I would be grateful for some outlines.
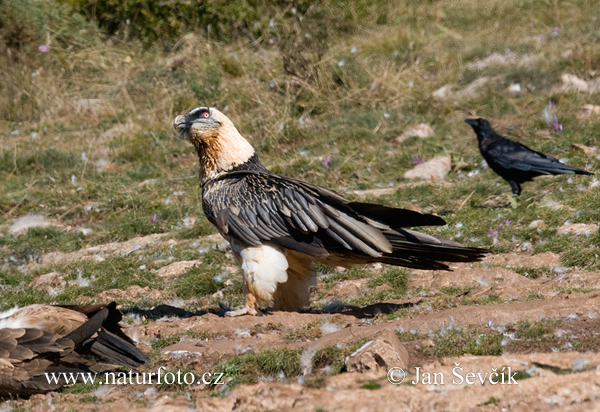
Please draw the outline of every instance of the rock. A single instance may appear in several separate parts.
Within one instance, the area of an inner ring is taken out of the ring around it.
[[[596,93],[600,91],[600,78],[595,78],[588,81],[581,79],[574,75],[568,74],[564,74],[561,76],[562,84],[558,91],[559,92],[586,92],[591,94]]]
[[[491,79],[487,77],[481,77],[472,82],[456,94],[460,97],[476,97],[480,94],[481,90]]]
[[[596,149],[592,147],[591,147],[581,144],[574,143],[570,146],[572,147],[579,150],[583,151],[586,155],[591,156],[595,156],[596,154]]]
[[[18,234],[26,232],[28,229],[38,227],[46,227],[52,225],[45,217],[41,215],[27,214],[27,215],[17,218],[9,228],[9,233],[14,234]]]
[[[81,228],[81,227],[77,229],[77,232],[81,233],[82,235],[86,236],[93,233],[93,229],[89,228]]]
[[[520,84],[512,84],[505,90],[511,93],[520,93],[522,89],[521,88]]]
[[[35,278],[30,282],[29,286],[45,290],[51,295],[55,295],[59,292],[66,286],[66,282],[61,275],[56,272],[51,272],[46,274],[39,276]]]
[[[421,179],[436,182],[443,181],[451,169],[451,161],[450,157],[437,157],[424,163],[419,164],[404,174],[404,178],[411,179]]]
[[[467,65],[467,68],[471,69],[480,70],[493,65],[503,65],[512,63],[516,60],[516,56],[513,54],[508,54],[504,55],[497,53],[493,53],[485,58],[472,62]]]
[[[45,265],[65,263],[76,261],[103,261],[107,256],[114,255],[125,255],[136,252],[149,245],[157,247],[162,246],[167,242],[163,239],[169,234],[153,234],[142,237],[136,237],[123,242],[115,242],[88,247],[72,252],[51,252],[44,255],[41,262],[33,262],[28,265],[27,270],[31,270],[41,265]],[[209,235],[202,239],[210,239]]]
[[[191,261],[181,261],[172,263],[157,270],[155,272],[158,276],[163,277],[167,277],[178,276],[186,272],[190,269],[197,266],[202,265],[202,260],[193,260]]]
[[[540,129],[535,132],[536,136],[540,138],[541,139],[547,140],[551,140],[553,138],[552,135],[548,129]]]
[[[419,208],[412,203],[407,203],[404,208],[408,210],[414,211],[415,212],[422,213]]]
[[[409,366],[409,355],[407,350],[402,344],[392,330],[386,329],[378,334],[375,339],[367,343],[355,352],[346,358],[345,363],[348,372],[359,372],[372,371],[381,368],[386,370],[392,367],[399,367],[405,369]]]
[[[542,220],[534,220],[536,221],[532,221],[528,226],[528,228],[532,229],[543,228],[546,226],[545,222]]]
[[[152,290],[148,287],[143,288],[137,285],[132,285],[125,290],[119,289],[110,289],[100,293],[94,297],[96,302],[107,302],[115,300],[140,301],[145,299],[152,300],[162,300],[164,297],[160,290]]]
[[[563,92],[570,92],[574,91],[579,92],[589,92],[589,85],[587,81],[581,79],[574,75],[564,73],[561,77],[562,85],[560,89]]]
[[[582,106],[576,116],[579,119],[585,119],[591,117],[595,117],[600,116],[600,105],[597,105],[587,104]]]
[[[599,226],[591,224],[583,224],[577,223],[579,224],[571,224],[562,226],[558,229],[558,233],[562,235],[584,235],[588,236],[597,231]]]
[[[453,86],[451,85],[446,85],[442,87],[433,92],[432,95],[435,98],[442,100],[449,98],[452,94],[452,90]]]
[[[421,123],[406,130],[399,136],[395,140],[396,143],[401,143],[405,140],[410,137],[416,136],[422,139],[433,136],[434,132],[433,128],[429,125],[424,123]]]
[[[350,280],[338,281],[319,302],[326,303],[324,302],[338,301],[336,300],[343,301],[347,299],[354,298],[361,296],[365,293],[369,279],[356,279],[354,280]]]
[[[533,55],[527,55],[519,56],[508,51],[506,54],[494,53],[484,58],[468,64],[467,68],[471,69],[480,70],[492,66],[496,66],[517,65],[522,66],[532,64],[536,61]]]

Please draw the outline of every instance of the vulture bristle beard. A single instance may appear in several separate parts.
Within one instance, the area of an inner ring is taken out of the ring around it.
[[[222,126],[209,135],[195,136],[197,132],[191,131],[191,140],[195,147],[198,154],[200,167],[199,175],[202,185],[209,181],[217,178],[223,174],[230,171],[239,166],[243,165],[255,157],[255,151],[251,144],[241,135],[230,120],[220,113]]]

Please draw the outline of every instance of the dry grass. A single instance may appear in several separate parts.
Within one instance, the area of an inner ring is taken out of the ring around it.
[[[586,190],[591,180],[585,177],[541,179],[528,185],[518,208],[496,209],[484,205],[509,190],[507,185],[487,169],[483,169],[471,130],[461,120],[475,115],[489,118],[498,129],[540,150],[595,172],[599,160],[569,148],[572,142],[595,146],[600,127],[594,119],[576,119],[581,104],[600,104],[600,95],[558,92],[563,72],[588,80],[600,73],[600,40],[598,36],[597,7],[593,2],[473,1],[389,2],[363,10],[359,1],[347,7],[353,30],[320,32],[322,25],[290,18],[263,37],[220,42],[198,33],[188,33],[168,50],[106,37],[86,22],[75,35],[55,28],[33,41],[49,45],[47,54],[34,47],[13,50],[2,60],[6,64],[0,96],[0,112],[6,115],[0,122],[0,224],[9,225],[14,218],[29,213],[41,213],[62,226],[52,232],[32,232],[19,238],[0,234],[1,282],[9,289],[11,299],[3,301],[3,306],[41,298],[28,287],[23,265],[51,251],[73,251],[82,247],[154,233],[170,233],[178,239],[213,233],[202,214],[193,148],[175,138],[171,128],[173,117],[201,104],[221,108],[256,146],[264,163],[274,172],[309,180],[353,196],[353,190],[395,186],[395,193],[366,199],[401,206],[411,201],[424,211],[442,213],[451,225],[433,230],[471,245],[492,247],[497,252],[518,250],[529,241],[534,252],[569,250],[562,263],[587,269],[598,268],[597,235],[574,239],[556,235],[556,228],[566,222],[594,223],[600,220],[598,187]],[[450,173],[448,185],[405,185],[402,176],[417,154],[428,159],[441,152],[451,153],[455,162],[468,163],[466,171]],[[192,273],[178,283],[155,280],[146,269],[138,269],[138,285],[175,292],[195,280]],[[457,91],[484,76],[492,79],[477,92],[439,100],[431,95],[444,85],[454,85]],[[426,140],[412,138],[399,145],[393,141],[405,128],[423,122],[433,125],[436,135]],[[550,134],[541,114],[549,99],[556,103],[564,131]],[[496,53],[515,59],[510,63],[474,68],[472,64]],[[96,266],[98,280],[121,266],[134,263],[107,259],[108,264]],[[78,294],[93,295],[105,280],[87,290],[74,289],[60,299],[66,303]],[[487,231],[506,219],[511,221],[494,244]],[[71,277],[88,263],[37,269],[59,270]],[[225,262],[207,263],[211,277],[233,262],[228,255]],[[199,258],[197,250],[184,246],[173,258]],[[139,265],[150,264],[161,251],[152,249],[140,256]],[[534,219],[543,219],[548,226],[540,231],[526,227]],[[524,91],[515,95],[504,89],[518,82]],[[183,220],[190,217],[199,218],[194,227],[184,228]],[[91,228],[94,232],[87,236],[77,234],[75,228]],[[115,279],[114,287],[130,286],[131,280]],[[332,14],[309,16],[322,23]],[[331,155],[330,168],[324,168],[320,161]],[[313,37],[324,36],[320,41],[306,41],[306,33]],[[469,178],[465,173],[476,168],[482,172]],[[560,210],[544,206],[553,202],[563,205]]]

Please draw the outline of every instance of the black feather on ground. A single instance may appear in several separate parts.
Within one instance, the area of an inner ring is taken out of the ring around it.
[[[490,167],[511,185],[512,191],[517,196],[521,194],[521,184],[541,175],[576,174],[592,175],[593,173],[561,163],[555,158],[533,150],[522,144],[508,139],[495,131],[486,119],[468,119],[464,121],[473,128],[477,136],[480,151]]]

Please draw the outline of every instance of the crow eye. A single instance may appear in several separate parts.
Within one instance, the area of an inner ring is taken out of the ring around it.
[[[207,118],[209,118],[210,114],[209,116],[209,112],[204,112],[202,115],[202,117]]]

